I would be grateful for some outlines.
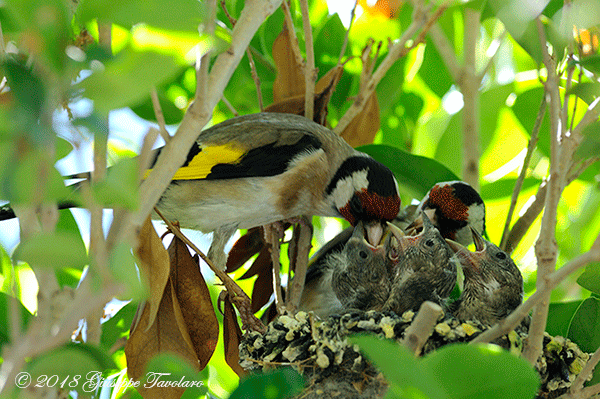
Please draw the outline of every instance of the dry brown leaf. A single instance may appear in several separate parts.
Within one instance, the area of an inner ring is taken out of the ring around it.
[[[186,388],[168,387],[143,388],[143,383],[148,362],[157,354],[167,352],[174,353],[189,363],[193,369],[200,371],[196,354],[191,345],[190,338],[186,331],[174,327],[180,325],[177,320],[182,318],[178,304],[173,302],[172,283],[166,285],[155,319],[150,322],[150,306],[145,306],[140,317],[138,328],[131,332],[130,336],[125,346],[125,352],[128,370],[128,377],[133,380],[142,382],[138,390],[145,399],[175,399],[180,397]]]
[[[136,253],[141,262],[140,266],[142,278],[145,279],[146,285],[149,289],[149,297],[147,305],[149,313],[149,321],[147,326],[152,325],[158,311],[169,276],[170,265],[169,264],[169,256],[154,228],[148,216],[138,235],[138,246]]]
[[[373,93],[367,100],[363,111],[355,117],[341,134],[342,137],[353,147],[357,147],[362,145],[371,144],[380,126],[379,106],[376,93]]]
[[[173,303],[181,308],[182,321],[179,325],[180,329],[187,331],[191,340],[190,344],[195,350],[201,370],[205,367],[212,355],[217,344],[219,332],[219,326],[218,322],[207,285],[200,271],[198,260],[192,257],[186,244],[175,236],[168,250],[171,262],[171,279],[175,296]]]
[[[284,23],[283,28],[281,32],[273,43],[272,53],[277,71],[276,77],[273,86],[273,101],[276,103],[289,98],[304,94],[305,90],[305,79],[303,71],[303,66],[297,62],[294,54],[292,50],[292,44],[286,23]]]
[[[265,243],[262,237],[264,233],[262,227],[258,227],[247,230],[247,233],[242,236],[237,240],[228,254],[226,266],[227,265],[226,271],[228,274],[237,270],[264,247]]]
[[[314,115],[313,120],[317,123],[324,125],[326,120],[328,103],[342,74],[343,70],[343,66],[336,66],[326,73],[316,84],[315,90],[314,111]],[[280,100],[275,102],[264,109],[265,112],[287,113],[304,116],[305,94],[302,94]]]
[[[242,377],[248,373],[239,365],[239,345],[242,335],[242,333],[238,323],[235,311],[229,299],[229,297],[226,293],[224,303],[223,333],[225,358],[227,363],[238,376]]]
[[[258,265],[256,273],[258,276],[253,285],[251,307],[253,313],[256,313],[264,305],[268,302],[273,292],[273,278],[271,254],[267,247],[262,250],[252,266],[249,270],[250,271],[255,264]]]

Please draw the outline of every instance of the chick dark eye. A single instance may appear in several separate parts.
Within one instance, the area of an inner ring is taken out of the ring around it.
[[[434,241],[432,239],[428,239],[425,243],[426,246],[429,247],[433,247],[434,245]]]
[[[362,251],[362,249],[359,253],[359,257],[363,259],[367,259],[368,255],[366,251]]]
[[[502,252],[498,252],[496,255],[497,258],[501,260],[502,260],[506,259],[507,255],[506,254]]]

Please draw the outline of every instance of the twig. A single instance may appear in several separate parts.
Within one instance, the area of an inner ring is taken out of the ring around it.
[[[285,309],[285,304],[283,298],[280,271],[281,273],[280,252],[281,237],[282,233],[281,231],[282,228],[280,223],[275,222],[264,226],[264,232],[265,240],[268,244],[271,255],[271,259],[273,278],[273,290],[275,294],[275,304],[277,308],[278,314],[283,314]]]
[[[438,24],[434,24],[429,31],[429,34],[435,46],[446,66],[454,82],[455,81],[458,85],[462,79],[462,75],[463,71],[461,66],[459,64],[455,53],[452,48],[451,44]]]
[[[317,72],[315,65],[313,42],[312,29],[310,22],[308,3],[308,0],[300,0],[301,9],[305,39],[305,45],[306,63],[304,64],[305,86],[305,97],[304,116],[313,121],[314,109],[314,104],[315,84],[317,77]]]
[[[289,285],[289,295],[286,301],[286,308],[293,314],[298,308],[304,287],[308,263],[308,257],[311,245],[310,246],[312,235],[312,228],[307,221],[306,223],[299,222],[295,227],[299,230],[299,236],[297,244],[296,259],[294,276]]]
[[[424,345],[432,333],[439,318],[443,313],[443,309],[439,305],[429,301],[425,301],[420,307],[416,317],[407,329],[401,343],[407,347],[415,356],[419,356]]]
[[[512,193],[511,201],[504,228],[501,241],[500,248],[506,250],[510,224],[517,202],[519,193],[520,193],[524,179],[528,171],[530,161],[538,141],[538,136],[541,125],[546,109],[546,100],[544,95],[541,103],[530,138],[525,158],[524,158],[520,173]]]
[[[255,63],[250,48],[246,48],[246,52],[251,70],[251,75],[255,84],[257,91],[257,96],[259,104],[259,108],[261,112],[264,110],[263,100],[261,88],[261,82],[257,72]],[[221,7],[232,25],[232,28],[238,22],[228,11],[226,5],[225,0],[220,0]]]
[[[537,305],[548,296],[550,292],[566,278],[570,274],[592,262],[600,261],[600,233],[596,238],[591,248],[586,252],[578,256],[567,263],[559,269],[545,276],[537,290],[522,304],[518,307],[506,318],[474,339],[472,342],[489,342],[494,340],[499,337],[508,333],[515,328],[533,307]]]
[[[502,44],[501,42],[503,41],[507,34],[507,32],[503,27],[503,30],[497,38],[493,40],[488,49],[488,51],[494,46],[496,46],[492,54],[488,59],[485,66],[482,69],[478,75],[478,79],[480,82],[484,80],[485,75],[489,70],[493,64],[495,58]]]
[[[171,137],[166,129],[166,125],[164,115],[159,101],[157,92],[155,87],[151,92],[151,98],[154,110],[155,115],[159,126],[159,132],[165,143],[169,141]]]
[[[600,394],[600,383],[587,387],[575,393],[568,392],[557,398],[559,399],[590,399],[594,398],[598,399],[596,395]]]
[[[222,100],[225,105],[227,106],[234,116],[239,116],[239,114],[237,110],[234,107],[227,99],[224,95],[221,100]]]
[[[391,46],[387,55],[364,87],[364,92],[359,92],[354,102],[346,112],[340,119],[334,130],[338,135],[342,133],[356,116],[363,110],[367,100],[373,93],[381,80],[396,61],[406,54],[407,49],[405,47],[406,43],[421,29],[427,26],[431,26],[434,21],[441,16],[441,14],[447,7],[446,3],[438,8],[437,12],[428,18],[425,6],[422,0],[413,0],[414,8],[412,22],[407,29],[397,41]]]
[[[215,266],[209,258],[190,240],[182,233],[179,227],[175,226],[167,219],[162,215],[158,209],[154,208],[154,210],[165,223],[171,232],[197,253],[199,257],[203,260],[221,281],[228,292],[232,301],[236,306],[240,312],[242,320],[247,328],[264,333],[266,329],[261,321],[254,316],[251,311],[251,300],[243,290],[222,270]]]
[[[354,21],[356,8],[358,4],[358,0],[355,0],[355,3],[352,9],[350,18],[350,22],[345,34],[344,39],[338,60],[337,64],[341,66],[341,62],[346,50],[348,44],[349,38],[349,33],[351,28]]]

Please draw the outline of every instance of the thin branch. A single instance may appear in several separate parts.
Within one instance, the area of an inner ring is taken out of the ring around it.
[[[520,173],[512,193],[511,201],[504,228],[501,240],[500,248],[506,251],[510,224],[517,202],[519,193],[520,193],[524,179],[527,174],[530,162],[538,141],[538,136],[542,121],[546,111],[547,102],[544,95],[541,103],[530,138],[525,158],[524,158]]]
[[[290,280],[289,287],[289,295],[286,302],[286,307],[292,314],[295,313],[299,305],[302,293],[304,288],[305,280],[308,264],[308,257],[311,246],[312,231],[312,227],[307,219],[304,223],[302,222],[298,223],[294,228],[299,230],[295,263],[294,277]]]
[[[224,95],[221,100],[223,101],[223,102],[232,113],[235,116],[239,116],[239,114],[237,110],[234,107],[227,99]]]
[[[415,318],[407,329],[401,343],[407,347],[415,356],[419,356],[424,345],[432,333],[439,318],[443,313],[442,307],[435,303],[426,300],[420,307],[418,312]]]
[[[548,76],[545,84],[546,94],[549,98],[551,147],[550,166],[550,179],[543,213],[540,235],[535,245],[535,251],[538,263],[536,285],[539,290],[544,283],[546,276],[556,268],[557,246],[555,235],[557,219],[557,210],[564,175],[561,172],[561,159],[565,159],[559,153],[561,132],[560,119],[560,108],[559,81],[556,71],[556,62],[550,54],[546,39],[544,27],[538,16],[536,22],[544,62]],[[543,336],[546,326],[551,293],[547,292],[534,309],[528,337],[522,356],[533,365],[542,352]]]
[[[251,75],[255,84],[259,106],[261,113],[264,109],[262,93],[261,88],[261,82],[257,72],[256,66],[249,46],[246,50],[246,54],[248,59],[251,70]],[[225,0],[220,0],[220,3],[223,10],[233,27],[238,22],[228,11],[226,5]]]
[[[572,132],[573,136],[580,136],[583,134],[583,130],[587,127],[592,123],[597,121],[600,115],[600,97],[598,97],[589,105],[584,115]]]
[[[281,272],[280,254],[281,236],[283,232],[280,230],[282,229],[281,225],[276,222],[262,227],[264,227],[264,234],[265,240],[269,246],[269,248],[271,255],[271,259],[273,278],[273,290],[275,294],[275,303],[278,313],[283,315],[285,308],[283,297],[280,272]]]
[[[507,31],[503,28],[502,32],[497,38],[493,40],[488,49],[488,51],[494,46],[496,46],[492,54],[488,59],[485,66],[482,69],[478,76],[479,81],[482,82],[486,74],[490,69],[502,45],[501,41],[502,42],[507,35]]]
[[[557,286],[568,276],[576,271],[592,262],[600,261],[600,233],[596,238],[591,248],[586,252],[578,256],[567,263],[557,270],[547,275],[544,279],[540,281],[540,285],[536,291],[522,304],[518,307],[507,317],[477,337],[472,342],[490,342],[512,331],[527,315],[532,308],[545,300],[552,290]]]
[[[312,28],[310,22],[308,3],[308,0],[300,0],[301,9],[305,39],[305,45],[306,63],[304,64],[305,86],[305,95],[304,116],[313,121],[314,109],[314,104],[315,84],[317,77],[317,70],[315,67],[314,50],[313,43]]]
[[[450,42],[439,25],[440,24],[435,24],[429,31],[429,35],[433,42],[451,76],[453,81],[458,84],[462,80],[463,69],[459,62]]]
[[[358,0],[355,0],[355,3],[352,9],[350,18],[350,22],[345,34],[344,41],[341,48],[340,53],[337,64],[340,65],[342,64],[342,59],[345,53],[348,44],[349,38],[349,33],[355,18],[355,12],[358,4]]]
[[[151,98],[155,115],[159,126],[159,132],[165,143],[169,141],[171,137],[166,129],[166,125],[164,115],[159,101],[157,92],[155,87],[151,92]]]
[[[264,333],[266,329],[260,320],[255,317],[251,311],[251,300],[243,290],[229,277],[225,271],[215,266],[211,260],[192,242],[182,233],[179,227],[175,226],[167,219],[162,215],[158,209],[154,208],[154,210],[161,218],[165,223],[171,232],[197,253],[199,257],[203,260],[221,281],[230,295],[230,297],[240,312],[242,320],[247,328]]]

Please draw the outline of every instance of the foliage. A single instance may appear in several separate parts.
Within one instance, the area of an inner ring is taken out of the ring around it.
[[[125,355],[140,361],[139,367],[129,366],[129,381],[143,377],[147,366],[204,383],[204,388],[190,387],[186,396],[241,397],[262,388],[265,397],[287,397],[301,385],[297,376],[288,370],[264,376],[249,376],[239,384],[233,354],[240,331],[232,304],[225,299],[224,315],[216,311],[221,283],[206,268],[188,267],[185,275],[175,276],[167,255],[134,253],[132,242],[104,237],[98,210],[114,206],[116,218],[104,222],[116,225],[141,206],[138,161],[126,158],[112,162],[110,151],[139,153],[138,136],[122,123],[124,106],[144,121],[144,135],[150,123],[163,123],[154,110],[153,91],[168,125],[178,125],[195,98],[197,73],[192,62],[211,51],[213,57],[226,51],[234,41],[232,21],[220,5],[215,12],[220,23],[210,32],[211,11],[206,1],[180,0],[135,2],[26,0],[0,4],[0,57],[3,80],[0,87],[0,199],[33,212],[50,204],[69,202],[91,209],[91,224],[62,209],[54,226],[48,212],[21,222],[22,236],[16,249],[1,237],[18,226],[1,220],[0,277],[0,377],[29,369],[33,375],[59,375],[59,381],[98,370],[107,381],[125,381]],[[555,89],[570,106],[560,119],[572,132],[591,110],[597,110],[582,132],[569,172],[569,179],[557,207],[556,240],[559,249],[556,263],[558,268],[590,249],[600,231],[598,84],[600,8],[595,0],[525,2],[489,1],[450,2],[432,32],[391,66],[358,115],[340,132],[349,142],[388,165],[398,177],[403,204],[422,198],[434,182],[469,178],[463,165],[471,155],[462,151],[473,140],[479,172],[475,179],[487,207],[487,235],[499,244],[529,139],[536,142],[509,225],[515,228],[549,172],[553,138],[551,109],[540,116],[539,137],[534,134],[540,105],[548,96],[548,74],[540,33],[550,44],[560,78]],[[330,16],[325,0],[309,1],[318,81],[315,91],[324,104],[314,110],[334,129],[364,91],[372,70],[382,66],[392,50],[391,43],[412,25],[414,8],[409,2],[361,2],[338,68],[351,9]],[[397,347],[365,337],[356,341],[382,369],[398,397],[479,397],[467,387],[491,388],[499,398],[518,388],[524,398],[532,396],[537,382],[525,362],[487,346],[450,347],[417,361]],[[304,111],[304,71],[291,52],[293,42],[283,30],[284,12],[278,7],[261,25],[222,94],[239,114],[259,112],[257,81],[264,105],[288,112]],[[570,276],[552,292],[547,331],[566,336],[591,353],[600,346],[600,269],[598,261]],[[108,161],[113,165],[105,176],[101,171],[78,196],[66,188],[56,163],[69,158],[71,173],[86,160],[79,147],[93,140],[100,171]],[[540,232],[542,214],[540,206],[511,253],[525,276],[526,298],[534,292],[537,273],[534,244]],[[232,275],[247,293],[266,302],[272,291],[271,273],[249,273],[253,259]],[[116,397],[138,394],[116,383],[85,394]],[[292,1],[291,17],[303,51],[305,37],[299,5]],[[212,111],[212,124],[234,116],[226,102],[221,100]],[[232,18],[240,18],[245,1],[227,0],[223,3]],[[165,346],[193,365],[172,358],[153,358]],[[199,263],[184,247],[177,265]],[[114,297],[131,302],[116,310],[103,307]],[[468,120],[469,97],[477,97],[476,120]],[[161,258],[163,267],[147,272],[148,256]],[[474,92],[461,70],[480,75]],[[315,218],[316,237],[322,237],[326,220]],[[466,121],[478,126],[476,137],[465,135]],[[394,369],[389,352],[404,360],[404,368]],[[469,55],[467,32],[474,29],[476,40]],[[145,299],[149,302],[134,317],[135,307]],[[11,379],[0,392],[16,391]],[[485,382],[463,384],[466,375]],[[536,10],[525,10],[520,4],[540,4]],[[85,112],[88,99],[93,100],[93,111]],[[86,325],[70,336],[82,318]],[[60,118],[70,121],[64,127],[54,121]],[[117,126],[127,131],[119,141]],[[283,259],[282,273],[288,271],[287,259]],[[596,370],[593,382],[600,383],[600,373]],[[313,248],[324,244],[314,238]]]

